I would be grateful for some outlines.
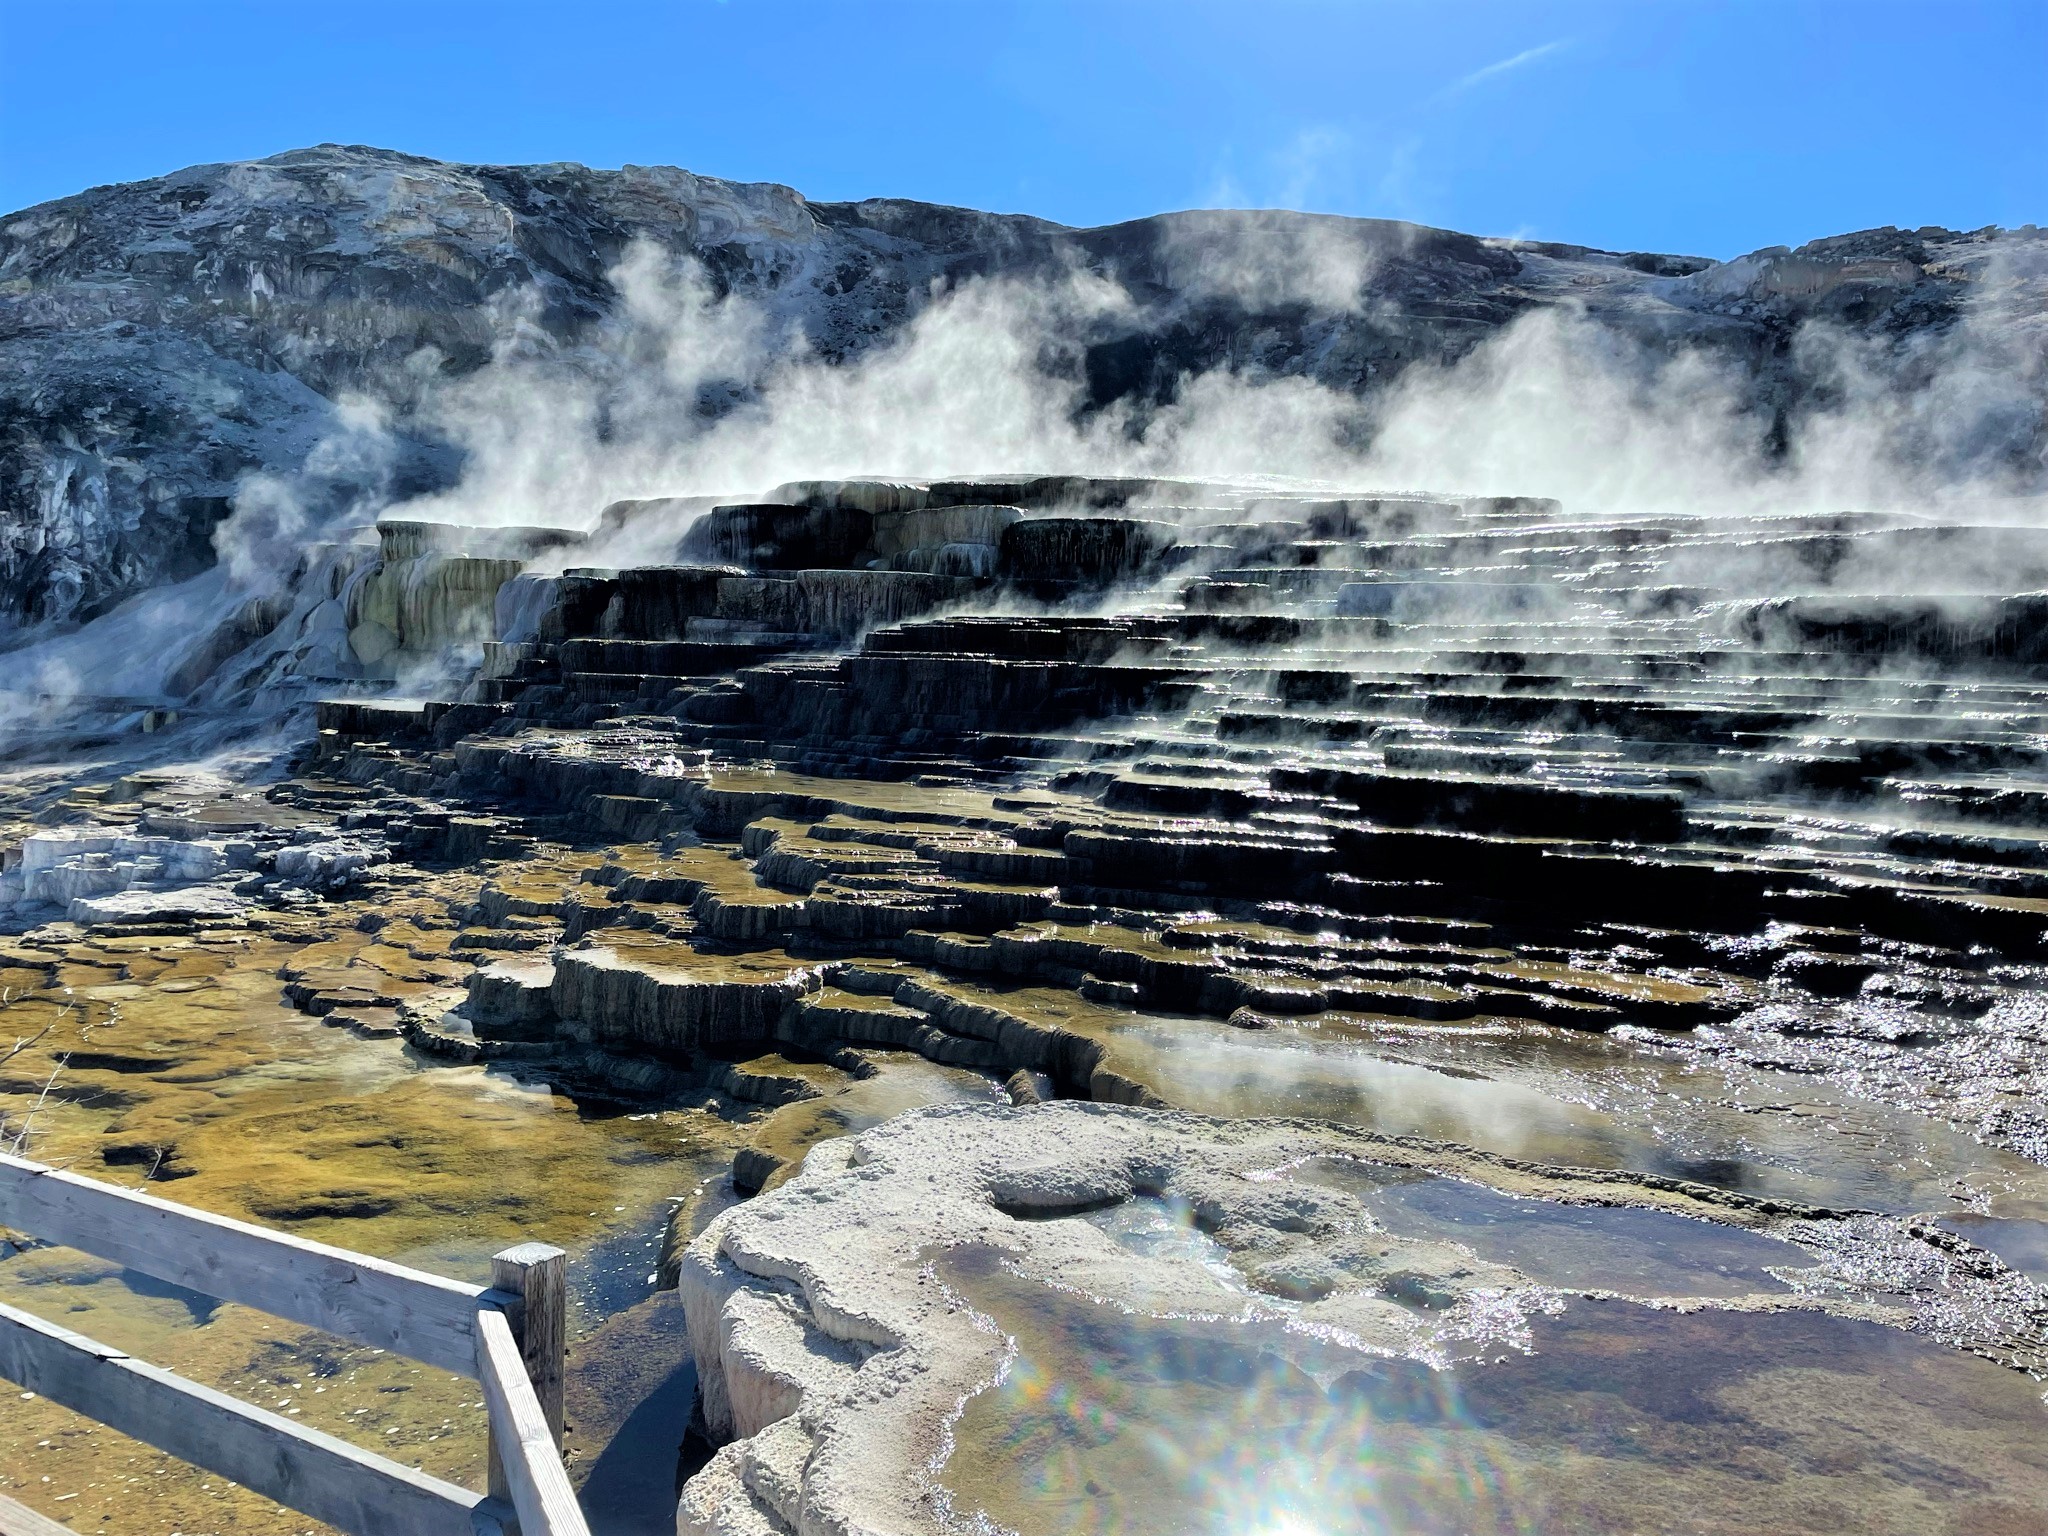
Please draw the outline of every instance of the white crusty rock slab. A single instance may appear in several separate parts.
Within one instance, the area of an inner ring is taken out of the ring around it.
[[[68,921],[87,927],[167,920],[223,921],[240,917],[248,910],[250,903],[231,890],[216,883],[164,889],[134,888],[102,896],[72,899],[67,910]]]
[[[1066,1101],[1031,1106],[951,1105],[909,1113],[863,1134],[818,1145],[788,1184],[722,1213],[689,1245],[679,1273],[706,1424],[723,1448],[684,1489],[677,1528],[686,1536],[776,1532],[937,1532],[954,1523],[941,1485],[951,1426],[963,1401],[997,1377],[1008,1341],[949,1288],[935,1258],[963,1244],[998,1250],[1015,1273],[1145,1314],[1283,1319],[1372,1354],[1441,1361],[1456,1343],[1508,1339],[1532,1313],[1555,1309],[1563,1295],[1446,1240],[1389,1233],[1341,1182],[1298,1175],[1344,1163],[1408,1176],[1433,1174],[1580,1206],[1629,1206],[1722,1223],[1801,1244],[1785,1250],[1796,1273],[1829,1280],[1695,1302],[1741,1310],[1812,1306],[1926,1330],[1928,1321],[1849,1294],[1844,1257],[1882,1237],[1916,1245],[1914,1233],[1892,1219],[1790,1206],[1667,1179],[1542,1167],[1430,1143],[1294,1121],[1224,1121],[1175,1112]],[[1104,1210],[1139,1196],[1163,1196],[1215,1242],[1208,1257],[1132,1250],[1095,1221],[1046,1219]],[[1970,1272],[1945,1284],[1996,1288],[2017,1279],[1973,1249]]]

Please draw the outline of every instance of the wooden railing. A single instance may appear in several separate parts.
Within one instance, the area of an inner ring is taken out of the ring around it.
[[[482,1385],[490,1432],[489,1492],[467,1490],[195,1383],[15,1308],[0,1304],[0,1377],[354,1536],[589,1536],[560,1457],[565,1304],[563,1253],[544,1244],[522,1244],[496,1256],[489,1290],[228,1219],[0,1153],[0,1226],[103,1258],[145,1275],[477,1380]]]

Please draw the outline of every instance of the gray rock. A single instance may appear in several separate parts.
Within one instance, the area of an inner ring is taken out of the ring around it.
[[[168,920],[222,920],[238,918],[248,910],[249,903],[222,885],[198,885],[167,889],[132,888],[111,894],[73,899],[65,913],[70,921],[86,927],[94,927]]]
[[[366,147],[325,145],[249,162],[192,167],[158,179],[93,189],[0,219],[0,629],[84,621],[134,593],[211,567],[217,526],[238,507],[237,550],[258,568],[290,569],[311,525],[452,483],[460,456],[418,412],[423,374],[455,379],[482,366],[504,340],[507,306],[519,306],[526,337],[609,388],[620,364],[589,344],[619,313],[615,269],[632,241],[702,263],[714,291],[759,301],[773,351],[802,334],[814,357],[838,364],[890,343],[939,290],[978,275],[1048,280],[1078,270],[1113,282],[1130,303],[1057,323],[1044,356],[1081,383],[1086,408],[1121,402],[1140,410],[1172,398],[1184,378],[1223,368],[1247,378],[1301,376],[1352,394],[1376,391],[1414,363],[1454,360],[1528,310],[1563,305],[1660,348],[1695,342],[1738,366],[1760,410],[1795,413],[1814,389],[1783,342],[1805,319],[1828,319],[1865,338],[1896,338],[1908,363],[1915,338],[1941,333],[1996,259],[2041,244],[2031,233],[1874,230],[1724,262],[1470,236],[1387,221],[1269,212],[1174,213],[1094,230],[899,200],[814,204],[785,186],[729,183],[666,167],[462,166]],[[935,575],[981,575],[987,561],[955,532],[919,542]],[[1048,477],[962,484],[957,503],[1009,503]],[[752,379],[702,386],[685,407],[715,414],[749,395]],[[343,400],[370,401],[393,425],[371,452]],[[2012,425],[2020,456],[2038,446],[2038,418]],[[380,633],[363,630],[364,650],[389,653]],[[291,475],[288,494],[261,476]]]

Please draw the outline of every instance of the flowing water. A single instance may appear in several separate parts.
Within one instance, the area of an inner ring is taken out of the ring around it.
[[[2048,1170],[1935,1118],[1846,1093],[1824,1078],[1770,1072],[1660,1044],[1509,1019],[1447,1026],[1333,1016],[1248,1031],[1213,1019],[1106,1008],[1053,989],[968,987],[952,982],[951,989],[1106,1041],[1119,1068],[1179,1106],[1219,1116],[1293,1116],[1453,1142],[1543,1162],[1632,1170],[1805,1203],[1911,1213],[1969,1200],[2017,1217],[2048,1213]]]

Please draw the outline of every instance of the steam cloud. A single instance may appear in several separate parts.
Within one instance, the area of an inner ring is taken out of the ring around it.
[[[936,295],[893,344],[843,366],[815,356],[801,332],[749,299],[715,296],[700,270],[635,245],[614,274],[623,301],[594,344],[563,352],[513,314],[491,364],[420,398],[409,426],[458,444],[469,467],[453,490],[403,503],[403,515],[450,522],[588,527],[603,504],[625,496],[750,495],[784,480],[878,475],[918,477],[1003,468],[1221,478],[1286,476],[1313,483],[1557,496],[1573,514],[1917,507],[2039,495],[2048,476],[2042,427],[2048,348],[2016,299],[2048,277],[2048,246],[2030,243],[2001,252],[1953,327],[1897,343],[1811,322],[1792,337],[1792,365],[1819,401],[1791,420],[1732,359],[1637,333],[1570,307],[1535,309],[1452,365],[1415,364],[1380,395],[1362,400],[1306,379],[1222,370],[1183,380],[1170,403],[1089,410],[1078,361],[1081,340],[1131,308],[1115,281],[1079,271],[1048,285],[981,278]],[[1368,303],[1369,262],[1333,234],[1260,263],[1256,248],[1167,251],[1190,288],[1249,304],[1295,301],[1353,311]],[[241,569],[274,565],[239,548],[252,525],[275,526],[276,487],[260,482],[244,493],[255,512],[224,529],[224,552]],[[342,453],[366,456],[360,417]]]
[[[1091,410],[1081,348],[1134,310],[1115,279],[1077,269],[1050,283],[978,278],[935,293],[894,341],[845,364],[818,355],[796,321],[767,302],[717,294],[701,268],[644,242],[630,247],[612,276],[621,301],[597,335],[566,347],[535,323],[532,298],[502,307],[493,359],[453,382],[422,354],[378,398],[341,401],[338,426],[295,476],[249,475],[218,535],[219,569],[21,656],[17,687],[44,694],[158,691],[169,637],[195,635],[235,605],[302,574],[305,545],[385,515],[467,524],[591,527],[607,502],[640,496],[751,496],[785,480],[1029,470],[1559,497],[1570,515],[1970,506],[1977,520],[2040,522],[2048,469],[2048,337],[2043,324],[2048,242],[2005,240],[1952,326],[1891,340],[1810,322],[1789,338],[1791,372],[1808,383],[1800,405],[1772,398],[1738,360],[1581,308],[1534,309],[1453,364],[1418,363],[1363,400],[1304,378],[1225,369],[1184,379],[1166,403],[1130,400]],[[1334,229],[1218,240],[1193,225],[1162,256],[1177,285],[1196,298],[1357,314],[1371,309],[1371,253]],[[453,444],[463,467],[452,489],[407,498],[394,468],[423,441]],[[130,664],[110,675],[103,662],[117,627]],[[1749,280],[1741,261],[1715,271],[1725,285]]]

